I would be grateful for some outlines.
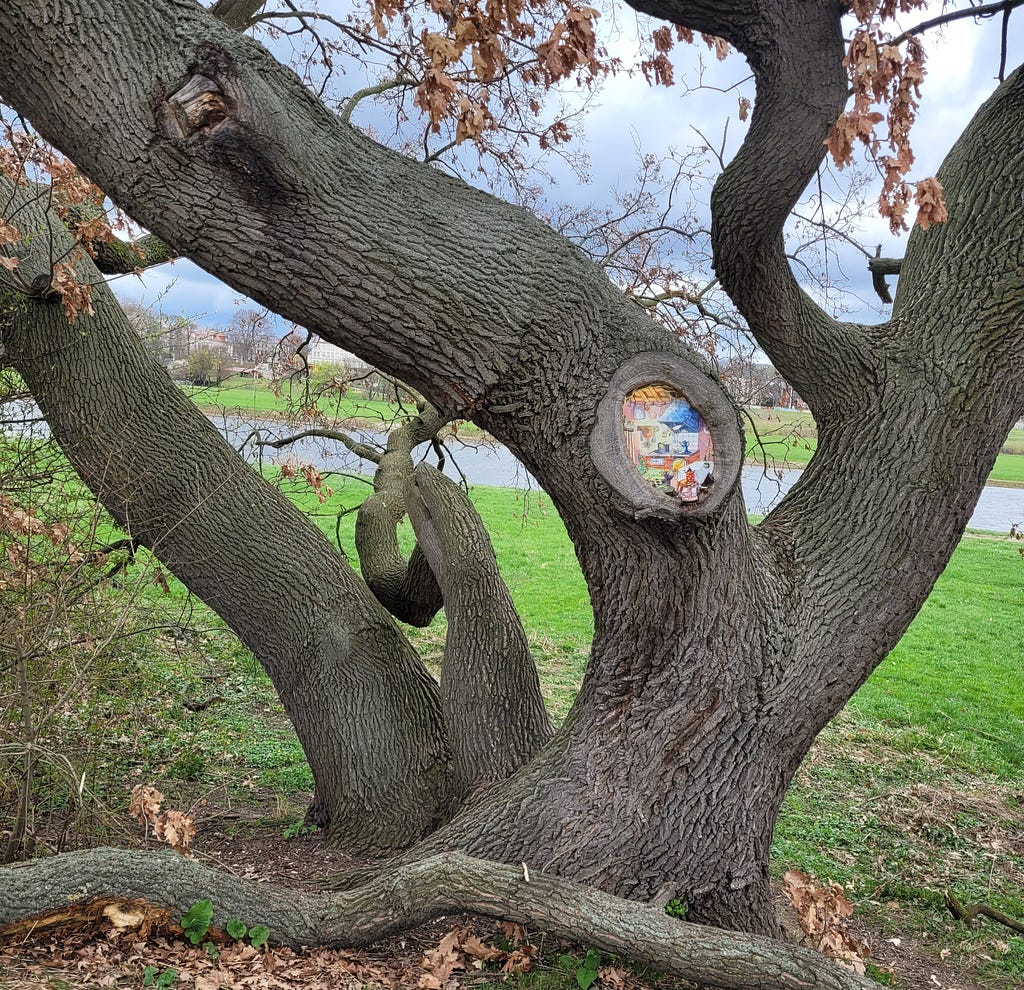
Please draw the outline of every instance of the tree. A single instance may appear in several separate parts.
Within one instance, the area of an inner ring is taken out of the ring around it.
[[[197,385],[219,385],[227,376],[225,355],[215,348],[204,346],[196,349],[189,355],[187,366],[188,379]]]
[[[121,305],[129,321],[139,335],[153,359],[166,366],[170,363],[172,356],[171,332],[168,323],[146,306],[133,302],[126,302]]]
[[[274,348],[276,341],[276,337],[273,331],[274,323],[273,315],[268,311],[245,307],[235,310],[227,333],[237,360],[252,365],[265,361]]]
[[[477,739],[460,706],[453,712],[384,608],[313,528],[242,466],[147,361],[102,285],[73,325],[53,298],[53,257],[13,239],[27,299],[7,304],[2,341],[83,477],[173,572],[224,616],[265,664],[304,743],[317,784],[313,817],[350,846],[399,847],[429,833],[407,858],[449,848],[507,863],[528,863],[636,900],[681,897],[694,919],[763,933],[776,930],[766,867],[772,830],[786,786],[815,737],[899,639],[950,557],[1010,424],[1024,411],[1024,204],[1017,190],[1024,152],[1014,135],[1024,109],[1024,72],[1013,73],[977,114],[940,171],[949,221],[911,234],[891,320],[874,327],[835,321],[803,294],[782,250],[782,225],[817,168],[848,93],[839,0],[635,0],[636,8],[734,44],[750,61],[759,91],[746,141],[714,187],[712,232],[716,275],[767,356],[814,411],[819,450],[793,492],[757,527],[747,522],[737,477],[743,446],[739,414],[703,361],[663,331],[593,263],[534,216],[382,148],[332,115],[260,47],[186,0],[155,0],[143,10],[118,0],[63,5],[57,18],[38,0],[3,0],[8,39],[0,60],[0,94],[150,230],[240,291],[419,389],[442,419],[470,418],[506,443],[547,490],[568,528],[591,593],[596,631],[586,678],[565,724],[500,785],[466,790],[457,754]],[[636,473],[622,433],[622,405],[636,387],[666,386],[687,397],[708,423],[717,455],[711,496],[691,504],[654,489]],[[417,470],[401,493],[457,634],[452,656],[491,628],[460,595],[444,486]],[[103,31],[87,83],[69,83],[82,41]]]

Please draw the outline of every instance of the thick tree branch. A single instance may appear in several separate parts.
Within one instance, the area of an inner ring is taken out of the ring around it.
[[[115,239],[109,242],[96,242],[93,246],[96,254],[95,261],[97,269],[104,274],[131,274],[139,270],[163,264],[173,259],[175,255],[165,242],[155,235],[149,234],[130,242]]]
[[[558,880],[525,866],[505,866],[456,854],[439,855],[385,872],[365,885],[345,892],[310,894],[236,878],[171,853],[142,853],[109,848],[51,857],[0,869],[0,939],[6,931],[21,938],[24,919],[54,913],[65,925],[76,904],[83,904],[82,917],[91,927],[101,912],[87,909],[96,899],[146,901],[167,909],[171,926],[198,900],[211,899],[215,909],[213,925],[221,930],[231,918],[267,925],[274,943],[359,948],[447,913],[469,913],[516,922],[654,967],[659,971],[708,986],[744,990],[867,990],[875,984],[834,964],[812,950],[761,937],[701,927],[670,918],[658,909],[620,899],[581,885]]]
[[[210,8],[210,13],[228,26],[240,31],[245,30],[260,19],[259,15],[266,4],[266,0],[218,0]]]
[[[443,735],[437,686],[408,642],[319,530],[250,468],[150,357],[92,262],[83,255],[75,266],[79,280],[91,285],[93,316],[81,311],[70,324],[60,304],[22,300],[0,307],[0,333],[7,358],[29,386],[55,437],[81,476],[131,538],[152,549],[162,563],[226,620],[266,668],[297,731],[315,776],[318,803],[331,794],[331,824],[340,838],[359,844],[400,845],[416,838],[450,811],[449,753]],[[25,232],[50,229],[48,236],[30,236],[20,244],[20,271],[49,273],[51,242],[59,255],[69,255],[71,236],[40,199],[20,189],[19,223]],[[378,706],[390,712],[369,746],[364,738],[363,717]],[[276,574],[288,573],[273,595],[252,574]],[[8,287],[6,269],[0,267],[0,294]]]
[[[259,46],[218,22],[188,0],[155,0],[138,19],[124,0],[103,0],[65,9],[80,25],[73,33],[49,17],[43,0],[3,0],[0,6],[12,40],[0,54],[0,92],[121,204],[174,247],[241,291],[420,389],[444,415],[470,417],[512,446],[559,502],[580,500],[560,468],[568,445],[576,445],[574,480],[588,472],[586,441],[569,423],[597,403],[588,383],[608,380],[622,361],[636,352],[667,349],[704,367],[615,288],[602,270],[536,218],[439,172],[398,157],[340,122]],[[24,64],[76,63],[82,31],[104,33],[103,86],[63,88],[60,72],[25,81]],[[82,121],[108,120],[111,103],[119,107],[117,139],[107,148]],[[615,511],[596,477],[591,500],[595,515]],[[527,413],[538,400],[550,410],[551,423]],[[131,74],[120,73],[113,61],[134,66]]]
[[[805,565],[804,602],[829,603],[828,620],[822,628],[848,630],[847,659],[806,664],[796,696],[810,698],[816,684],[830,682],[837,706],[862,682],[905,630],[956,546],[1000,448],[1024,401],[1024,206],[1018,186],[1024,170],[1024,148],[1017,137],[1024,126],[1024,69],[1019,69],[984,103],[939,170],[950,219],[926,230],[916,226],[909,239],[890,323],[865,331],[881,366],[876,380],[846,416],[820,430],[818,450],[797,486],[764,525],[767,532],[786,535],[822,561],[817,567]],[[789,711],[795,727],[803,725],[802,702]]]
[[[508,777],[531,758],[554,733],[545,705],[528,641],[509,591],[498,569],[497,561],[483,521],[464,492],[435,468],[421,464],[406,482],[405,502],[419,542],[442,591],[448,624],[441,675],[441,698],[458,778],[464,790]]]
[[[868,267],[872,274],[889,275],[899,275],[902,268],[903,258],[898,258],[873,257],[868,260]]]
[[[824,141],[846,102],[847,80],[842,63],[844,50],[840,19],[843,9],[838,0],[784,0],[766,5],[736,1],[717,5],[700,0],[638,0],[631,5],[646,12],[728,39],[747,57],[756,78],[757,97],[749,131],[739,151],[717,182],[712,197],[712,236],[716,274],[772,362],[814,410],[819,421],[826,419],[843,395],[869,381],[874,363],[862,336],[853,328],[844,328],[822,311],[801,289],[790,269],[781,235],[788,216],[824,157]]]

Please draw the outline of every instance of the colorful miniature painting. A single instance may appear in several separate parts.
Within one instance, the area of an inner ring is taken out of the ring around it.
[[[627,449],[640,474],[657,489],[672,495],[684,502],[697,502],[704,498],[713,482],[714,456],[711,435],[702,417],[683,397],[667,385],[652,384],[635,390],[626,398],[623,408],[624,427]]]

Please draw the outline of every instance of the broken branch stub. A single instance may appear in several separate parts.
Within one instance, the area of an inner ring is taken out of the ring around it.
[[[721,387],[705,373],[679,356],[662,352],[644,352],[626,361],[614,375],[597,411],[597,423],[591,435],[591,456],[600,473],[624,502],[627,513],[637,519],[652,517],[673,520],[704,517],[715,510],[735,487],[742,467],[744,446],[736,408]]]

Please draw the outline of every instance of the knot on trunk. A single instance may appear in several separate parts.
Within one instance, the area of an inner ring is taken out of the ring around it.
[[[229,116],[232,108],[229,99],[215,80],[201,74],[196,74],[188,79],[182,87],[168,96],[168,102],[174,112],[179,129],[179,138],[187,138],[201,130],[211,128]]]

